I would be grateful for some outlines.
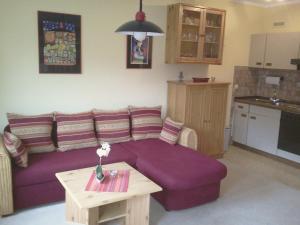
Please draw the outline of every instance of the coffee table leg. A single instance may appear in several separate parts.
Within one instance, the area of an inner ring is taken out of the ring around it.
[[[93,209],[88,210],[86,209],[80,209],[77,205],[73,200],[70,195],[66,192],[66,215],[66,220],[70,222],[72,222],[90,225],[90,221],[92,221],[95,216],[96,213],[94,213]],[[98,222],[94,223],[91,222],[92,225],[97,224],[97,223]],[[89,218],[90,215],[92,215],[91,220]],[[97,211],[98,213],[98,210]],[[98,217],[97,218],[98,220]]]
[[[128,216],[126,219],[126,225],[149,225],[149,214],[150,200],[150,196],[148,193],[147,195],[139,196],[132,198],[127,200],[127,208]]]
[[[88,209],[88,223],[86,224],[91,225],[98,225],[99,217],[99,208],[98,207],[94,208]]]

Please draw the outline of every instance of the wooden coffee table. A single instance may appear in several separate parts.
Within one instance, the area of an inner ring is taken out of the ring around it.
[[[104,223],[113,220],[119,220],[126,225],[149,225],[149,219],[150,194],[162,190],[162,188],[144,176],[136,170],[124,162],[119,163],[110,164],[102,166],[106,170],[122,170],[129,169],[130,173],[128,191],[123,193],[117,192],[97,192],[85,191],[85,188],[95,167],[57,173],[56,176],[65,189],[66,201],[66,217],[67,221],[90,225],[94,225]]]

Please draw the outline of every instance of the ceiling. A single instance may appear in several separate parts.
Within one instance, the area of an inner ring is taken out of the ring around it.
[[[236,2],[246,4],[250,4],[262,7],[273,7],[288,4],[300,4],[300,0],[234,0],[234,2]]]

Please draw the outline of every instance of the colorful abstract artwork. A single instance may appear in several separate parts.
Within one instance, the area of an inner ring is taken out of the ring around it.
[[[44,12],[38,12],[39,36],[39,55],[40,73],[81,73],[81,30],[80,23],[81,25],[81,20],[80,16],[74,15],[56,13]]]
[[[145,41],[140,41],[136,40],[133,36],[129,35],[127,37],[127,68],[131,68],[150,69],[152,66],[152,37],[146,37]]]

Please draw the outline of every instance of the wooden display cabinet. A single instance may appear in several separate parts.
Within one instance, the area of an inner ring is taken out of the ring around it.
[[[165,59],[166,63],[174,64],[175,63],[195,63],[218,64],[222,64],[222,58],[225,22],[225,11],[220,9],[215,9],[198,6],[182,4],[168,5],[167,29],[166,36],[166,50]]]

